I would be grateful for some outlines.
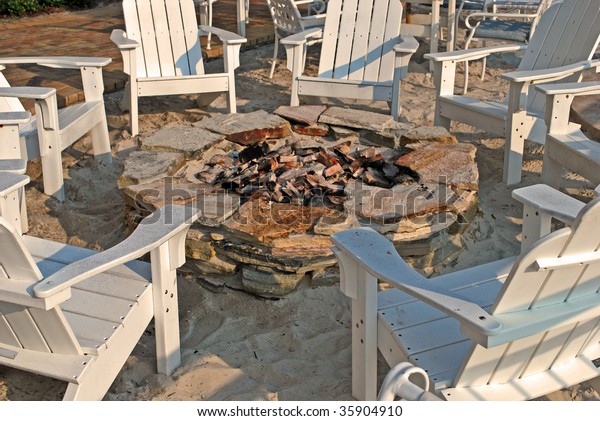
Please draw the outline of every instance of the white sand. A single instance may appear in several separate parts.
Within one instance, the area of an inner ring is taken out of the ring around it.
[[[308,288],[304,283],[294,292],[280,300],[261,299],[243,292],[229,290],[225,293],[215,293],[204,289],[192,276],[182,276],[179,283],[183,365],[171,376],[156,375],[153,337],[150,333],[143,337],[106,396],[105,400],[351,400],[350,305],[337,287]],[[68,199],[65,204],[57,204],[40,193],[40,181],[33,181],[27,193],[32,235],[99,249],[115,244],[124,234],[124,209],[120,192],[116,188],[116,179],[120,173],[120,161],[136,144],[123,131],[128,120],[117,108],[122,93],[107,95],[109,122],[117,158],[111,166],[98,165],[85,153],[89,147],[86,140],[78,143],[66,161]],[[501,183],[504,140],[492,137],[463,124],[453,124],[452,131],[460,141],[472,143],[478,147],[480,213],[465,235],[464,248],[457,261],[441,271],[451,271],[515,254],[519,251],[521,208],[510,196],[512,190]],[[268,79],[272,46],[266,46],[244,52],[237,78],[239,113],[260,109],[270,111],[289,102],[290,73],[281,63],[273,80]],[[402,87],[403,119],[425,125],[432,125],[435,94],[432,79],[419,52]],[[200,119],[207,114],[207,110],[199,110],[191,98],[146,98],[141,101],[141,130],[143,135],[162,127]],[[17,400],[60,399],[65,387],[63,383],[0,366],[0,399]],[[473,77],[470,85],[474,95],[495,99],[506,89],[501,79],[489,77],[483,82]],[[600,399],[588,382],[546,397],[555,400]],[[540,182],[541,155],[526,155],[523,185]],[[590,185],[573,176],[567,185],[569,193],[581,198],[590,198]],[[513,65],[517,60],[513,57],[508,60],[491,60],[491,73],[497,74]],[[220,97],[208,111],[224,111],[226,102]],[[207,64],[209,69],[221,65],[218,60]],[[30,174],[39,176],[39,170],[31,165]],[[382,376],[386,370],[385,364],[380,364]],[[308,63],[314,68],[314,60]]]

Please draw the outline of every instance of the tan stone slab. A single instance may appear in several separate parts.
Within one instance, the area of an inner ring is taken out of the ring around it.
[[[243,145],[251,145],[272,138],[282,138],[291,135],[291,127],[289,122],[278,116],[268,113],[263,110],[258,110],[250,113],[240,114],[225,114],[216,116],[193,124],[194,127],[203,128],[224,135],[230,141]]]
[[[475,156],[477,148],[474,145],[463,143],[457,144],[432,144],[411,152],[400,157],[395,163],[400,166],[406,167],[418,174],[420,183],[432,183],[447,184],[460,189],[473,190],[477,190],[479,176],[477,166],[475,162]]]
[[[303,206],[288,204],[274,203],[261,200],[251,200],[242,205],[237,213],[224,223],[225,227],[236,236],[270,246],[275,239],[286,238],[293,235],[304,234],[311,230],[315,223],[320,217],[335,212],[325,207],[309,206]]]
[[[273,113],[284,118],[298,123],[302,123],[308,125],[312,125],[318,122],[319,116],[328,108],[324,105],[303,105],[299,106],[279,106]]]

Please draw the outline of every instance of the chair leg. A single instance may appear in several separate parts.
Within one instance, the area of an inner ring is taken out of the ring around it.
[[[543,158],[542,175],[542,182],[545,184],[557,189],[559,188],[562,174],[563,165],[559,162],[549,156],[548,149],[550,146],[549,142],[546,142],[544,154]]]
[[[42,135],[49,137],[44,141],[49,147],[41,158],[43,185],[45,194],[53,197],[62,202],[65,201],[63,172],[60,143],[57,136],[53,136],[46,133]]]
[[[278,56],[279,38],[277,32],[278,31],[275,31],[274,42],[274,51],[272,64],[270,73],[269,78],[272,79],[274,72],[276,64],[277,56]]]
[[[91,132],[93,151],[95,158],[102,162],[108,163],[112,163],[112,157],[110,141],[108,130],[106,117],[104,108],[101,110],[103,117],[99,123],[91,129]]]
[[[139,134],[138,108],[137,85],[136,83],[131,83],[131,79],[125,86],[124,95],[122,103],[122,107],[124,106],[128,109],[130,122],[131,132],[132,136],[135,136]]]
[[[487,57],[484,57],[482,60],[482,68],[480,80],[483,81],[484,81],[485,71],[486,69]],[[486,47],[488,45],[484,39],[482,47]]]

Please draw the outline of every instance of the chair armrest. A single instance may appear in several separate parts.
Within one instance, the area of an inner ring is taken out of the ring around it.
[[[318,26],[324,26],[326,15],[327,14],[318,14],[316,15],[312,15],[301,17],[301,20],[306,28]]]
[[[474,60],[486,57],[493,53],[500,53],[517,51],[525,49],[528,46],[524,44],[512,44],[510,45],[503,45],[499,46],[485,47],[463,50],[450,52],[430,53],[425,54],[424,57],[435,62],[453,61],[460,62],[470,60]]]
[[[5,172],[17,174],[25,174],[27,167],[27,161],[22,159],[0,159],[0,172]],[[4,193],[0,192],[0,196]],[[0,119],[0,124],[2,124],[1,121]]]
[[[28,184],[29,180],[29,176],[22,174],[13,173],[6,170],[2,170],[2,175],[0,178],[0,196],[4,196],[23,187]]]
[[[414,53],[418,50],[419,44],[417,40],[412,36],[408,35],[404,35],[400,37],[400,42],[394,46],[394,52],[402,54],[409,53]]]
[[[488,18],[496,18],[519,19],[531,19],[535,18],[538,14],[523,14],[509,13],[505,13],[479,12],[475,12],[467,16],[465,20],[465,24],[467,28],[472,29],[477,24],[471,24],[470,19],[481,20]]]
[[[120,50],[130,50],[139,47],[139,43],[137,41],[127,38],[126,33],[122,30],[118,29],[114,29],[111,34],[110,39]]]
[[[202,35],[207,35],[208,33],[212,33],[216,35],[222,42],[232,45],[247,43],[247,39],[235,33],[218,28],[210,26],[204,25],[200,25],[199,29]]]
[[[56,90],[54,88],[32,87],[4,87],[0,89],[0,96],[9,97],[21,98],[34,99],[46,99],[50,97],[56,93]]]
[[[45,298],[69,288],[79,282],[114,267],[138,258],[155,249],[186,231],[189,226],[197,219],[199,212],[196,208],[172,205],[168,205],[145,218],[131,235],[123,241],[110,249],[90,256],[67,266],[39,282],[34,288],[34,295],[38,298]]]
[[[576,96],[595,95],[600,94],[600,82],[595,81],[593,82],[577,82],[556,84],[540,85],[535,88],[540,92],[546,95],[569,95]]]
[[[61,56],[53,57],[47,56],[49,57],[4,57],[0,58],[0,64],[35,64],[47,67],[69,69],[79,69],[83,67],[103,67],[109,64],[112,60],[111,58],[91,57],[77,57]]]
[[[454,293],[440,287],[418,273],[401,258],[391,242],[370,228],[357,228],[334,234],[331,238],[337,249],[336,254],[342,252],[365,270],[376,278],[389,283],[393,286],[436,308],[461,322],[463,329],[485,337],[497,334],[501,331],[501,325],[489,314],[478,305],[459,297]]]
[[[600,60],[588,60],[572,64],[548,69],[525,71],[518,71],[502,74],[501,77],[512,82],[521,83],[530,82],[534,82],[538,83],[543,82],[548,82],[564,78],[578,72],[600,66]]]
[[[306,43],[310,39],[318,39],[322,38],[323,29],[318,27],[314,27],[298,33],[291,35],[280,40],[280,43],[285,45],[292,46],[302,45]]]
[[[559,220],[569,225],[573,223],[578,214],[586,204],[571,197],[545,184],[538,184],[517,189],[512,192],[512,197],[516,200],[535,209],[539,213]]]
[[[13,125],[24,124],[30,121],[31,117],[31,113],[27,112],[0,112],[0,126],[5,125]],[[7,96],[9,95],[4,95]]]

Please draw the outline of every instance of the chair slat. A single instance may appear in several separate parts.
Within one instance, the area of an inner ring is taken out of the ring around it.
[[[337,44],[337,36],[339,29],[342,12],[342,0],[330,0],[328,3],[327,17],[325,21],[323,32],[323,39],[319,63],[318,76],[324,78],[333,78],[333,74]]]
[[[187,56],[189,63],[191,74],[199,75],[204,74],[204,70],[202,54],[195,9],[192,1],[181,1],[180,5],[183,27],[188,51]]]
[[[378,80],[379,76],[381,55],[383,48],[383,44],[385,33],[385,27],[384,23],[387,21],[388,7],[389,0],[374,0],[374,10],[371,19],[371,30],[369,35],[368,48],[364,76],[365,79],[370,80]]]
[[[403,9],[400,1],[390,0],[389,3],[389,10],[386,22],[383,42],[382,55],[380,63],[379,75],[377,79],[380,82],[390,82],[393,80],[396,54],[393,49],[398,42],[399,38],[401,23],[401,18]]]
[[[334,79],[348,79],[351,55],[353,47],[354,35],[354,29],[357,22],[364,18],[357,15],[358,0],[344,0],[342,8],[342,12],[339,30],[337,38],[337,50],[335,55],[335,59],[333,75]]]
[[[160,68],[157,41],[154,31],[155,31],[151,5],[149,0],[138,0],[137,5],[141,42],[144,55],[144,61],[146,69],[146,76],[151,77],[156,77],[161,76],[161,70]]]
[[[354,80],[362,80],[364,77],[364,69],[366,61],[368,42],[368,36],[371,25],[371,16],[373,9],[373,0],[359,0],[357,12],[360,18],[356,20],[356,25],[353,38],[353,44],[352,53],[350,59],[350,66],[348,78]]]
[[[162,0],[151,0],[151,8],[157,47],[158,62],[161,70],[159,75],[166,76],[171,76],[175,75],[175,66],[173,57],[172,44],[170,37],[170,22],[167,17],[166,3]]]

